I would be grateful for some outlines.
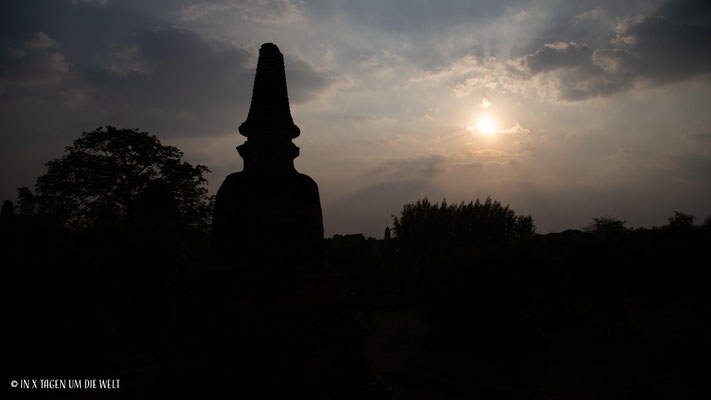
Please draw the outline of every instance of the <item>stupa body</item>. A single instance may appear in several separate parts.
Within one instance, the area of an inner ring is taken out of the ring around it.
[[[364,330],[348,310],[343,277],[329,271],[322,255],[323,227],[318,187],[311,178],[295,171],[293,161],[300,151],[291,141],[301,134],[290,114],[283,57],[276,45],[269,43],[261,46],[248,119],[238,129],[248,140],[236,149],[244,160],[244,169],[227,177],[217,193],[213,221],[213,250],[211,266],[201,277],[200,306],[195,311],[194,337],[198,337],[199,359],[185,364],[200,366],[197,373],[186,373],[194,383],[181,383],[187,393],[201,392],[210,387],[217,393],[252,398],[370,398],[380,398],[387,393],[374,377],[363,357],[362,340]]]

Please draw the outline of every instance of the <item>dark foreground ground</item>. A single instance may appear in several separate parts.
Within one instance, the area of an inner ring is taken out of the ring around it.
[[[392,391],[393,399],[694,399],[707,398],[709,369],[703,350],[681,344],[664,349],[651,350],[637,344],[621,347],[561,340],[544,344],[538,349],[515,353],[504,351],[501,355],[483,348],[474,352],[439,348],[431,343],[430,330],[414,309],[393,308],[374,311],[372,317],[376,329],[366,337],[366,354]],[[89,376],[121,378],[121,388],[113,391],[69,392],[45,390],[41,392],[10,392],[10,398],[149,398],[160,369],[159,359],[149,351],[116,352],[108,343],[106,349],[97,349],[97,372]],[[64,378],[62,361],[72,360],[72,356],[40,350],[24,354],[29,359],[52,365],[48,376]],[[542,332],[543,336],[557,337],[555,332]],[[110,360],[111,367],[103,369]]]
[[[599,233],[574,231],[536,236],[524,241],[491,243],[484,247],[470,244],[433,243],[425,248],[404,249],[397,241],[368,240],[361,236],[337,237],[325,242],[325,254],[335,270],[350,277],[353,309],[365,332],[365,353],[397,399],[686,399],[711,398],[709,387],[711,372],[711,298],[709,288],[708,251],[711,247],[709,226]],[[182,336],[181,311],[190,300],[187,294],[208,257],[208,238],[167,232],[145,232],[127,227],[91,232],[68,232],[48,226],[3,227],[1,354],[4,398],[40,397],[47,398],[148,398],[166,355],[184,347],[174,338]],[[10,387],[13,379],[121,378],[120,389],[95,391],[22,390]]]
[[[704,398],[709,392],[707,387],[709,367],[700,349],[682,345],[653,351],[633,343],[622,347],[616,347],[565,340],[550,342],[537,351],[500,355],[488,353],[484,349],[480,355],[438,350],[428,343],[428,328],[413,310],[393,309],[376,312],[373,317],[378,330],[367,340],[367,352],[393,391],[395,399],[687,399]],[[556,332],[542,332],[543,336],[556,337]]]

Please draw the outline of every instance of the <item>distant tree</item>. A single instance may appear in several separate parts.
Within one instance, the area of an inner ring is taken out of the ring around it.
[[[617,233],[629,231],[625,226],[627,221],[619,219],[610,215],[601,217],[593,217],[593,224],[585,228],[586,231],[598,233]]]
[[[389,240],[391,237],[391,231],[389,227],[386,227],[384,233],[384,240]]]
[[[155,186],[155,182],[160,182],[161,187],[167,187],[178,206],[180,220],[179,225],[188,229],[207,230],[210,224],[213,200],[204,186],[207,182],[203,175],[210,170],[202,165],[194,166],[182,160],[183,153],[175,147],[162,145],[156,136],[134,129],[119,129],[109,126],[84,133],[65,149],[66,155],[47,163],[48,171],[37,179],[34,193],[27,187],[18,188],[18,207],[20,215],[37,215],[51,218],[62,224],[72,227],[86,227],[121,221],[131,220],[137,214],[137,206],[147,188]]]
[[[0,214],[0,225],[4,225],[11,222],[15,216],[15,208],[13,203],[9,200],[5,200],[2,205],[2,208]]]
[[[13,217],[15,212],[14,209],[15,209],[14,205],[11,201],[7,200],[5,200],[2,205],[2,208],[0,214],[0,218],[9,218]]]
[[[483,203],[478,199],[467,204],[463,202],[457,205],[448,205],[445,199],[441,204],[432,204],[425,198],[412,203],[404,205],[399,217],[393,216],[395,236],[403,243],[417,246],[421,244],[447,241],[485,243],[500,240],[529,237],[535,233],[535,228],[532,216],[526,216],[516,215],[515,211],[497,201],[493,201],[488,197]]]
[[[678,211],[674,211],[674,215],[668,218],[668,223],[667,227],[670,228],[677,229],[679,228],[683,229],[692,227],[696,218],[695,216]]]

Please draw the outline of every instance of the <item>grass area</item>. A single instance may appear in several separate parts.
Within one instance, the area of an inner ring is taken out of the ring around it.
[[[501,353],[462,351],[431,346],[428,336],[429,328],[414,309],[377,310],[373,316],[376,329],[366,340],[366,352],[388,384],[393,387],[396,399],[516,398],[543,399],[616,399],[653,398],[693,398],[705,389],[698,384],[704,380],[700,369],[707,368],[693,348],[657,349],[656,353],[650,353],[649,348],[632,345],[619,347],[587,345],[573,340],[551,342],[538,351]],[[486,344],[476,344],[484,348]]]
[[[419,313],[413,309],[394,309],[375,312],[373,317],[376,330],[366,339],[366,354],[374,363],[377,370],[384,376],[387,383],[393,387],[397,398],[444,398],[448,399],[469,398],[473,395],[482,396],[486,398],[519,398],[525,392],[530,395],[530,388],[520,386],[520,380],[503,382],[499,376],[520,376],[520,365],[492,357],[476,357],[471,354],[437,350],[428,344],[429,326],[420,319]]]
[[[375,331],[369,335],[366,341],[366,355],[375,362],[377,367],[384,371],[406,370],[416,368],[425,369],[434,364],[437,356],[423,346],[423,342],[429,330],[428,326],[420,319],[417,311],[413,309],[393,310],[373,312],[373,320],[375,327]]]

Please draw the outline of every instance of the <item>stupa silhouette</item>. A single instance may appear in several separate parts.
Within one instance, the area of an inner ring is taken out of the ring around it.
[[[366,399],[389,398],[388,392],[371,371],[363,355],[362,340],[365,331],[348,309],[343,277],[330,271],[322,253],[323,227],[318,187],[311,178],[296,171],[292,162],[300,151],[291,141],[301,133],[292,120],[289,106],[283,57],[276,45],[268,43],[261,46],[248,118],[238,129],[248,140],[236,149],[244,160],[244,170],[228,175],[217,193],[213,221],[213,255],[211,268],[202,275],[199,308],[193,312],[196,323],[186,329],[195,331],[190,360],[182,363],[192,365],[186,370],[172,375],[187,377],[178,384],[181,394],[211,391],[224,397],[224,393],[251,398]]]
[[[309,176],[296,172],[293,161],[299,154],[299,149],[291,140],[299,136],[300,130],[293,122],[289,105],[283,56],[275,44],[268,43],[261,46],[251,104],[247,119],[239,128],[240,133],[249,139],[237,149],[244,162],[244,170],[228,176],[217,193],[213,220],[215,252],[215,259],[220,266],[245,270],[257,269],[261,273],[274,268],[282,274],[310,268],[314,273],[323,267],[320,250],[323,233],[322,214],[317,184]]]

